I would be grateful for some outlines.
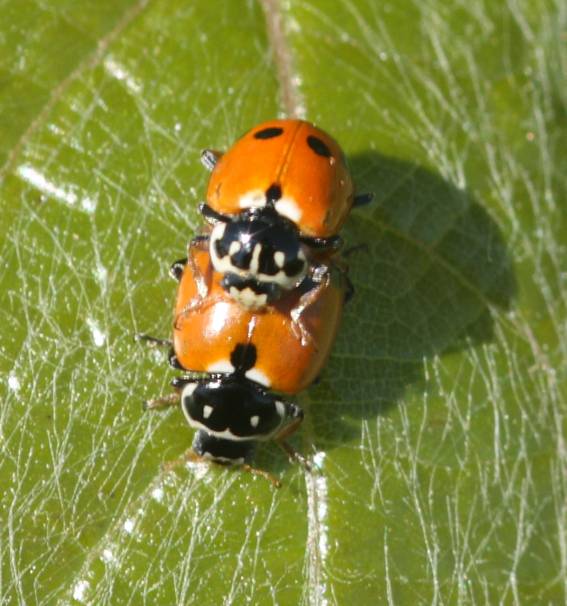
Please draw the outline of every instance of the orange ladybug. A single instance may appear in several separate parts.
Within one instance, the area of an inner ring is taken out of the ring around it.
[[[206,197],[209,207],[222,214],[235,215],[246,209],[264,207],[271,204],[279,215],[292,221],[303,235],[322,238],[335,235],[343,224],[354,202],[354,189],[352,179],[340,146],[330,135],[306,121],[293,119],[267,121],[256,126],[237,141],[226,153],[219,155],[211,174]]]
[[[179,366],[190,371],[213,373],[233,373],[241,370],[244,377],[274,391],[287,394],[295,394],[306,388],[318,377],[328,358],[339,327],[348,283],[341,270],[333,268],[329,284],[314,297],[309,286],[295,290],[287,297],[261,312],[254,312],[242,307],[225,292],[221,285],[222,276],[215,271],[206,250],[193,248],[185,266],[174,266],[176,275],[180,278],[175,311],[173,349]]]
[[[170,360],[174,366],[190,373],[205,373],[199,377],[191,375],[176,378],[172,385],[180,394],[149,401],[146,407],[151,408],[174,403],[180,396],[182,409],[190,425],[198,430],[191,449],[200,458],[226,464],[244,464],[251,455],[255,441],[275,439],[291,458],[302,459],[284,440],[298,428],[303,419],[303,412],[299,406],[276,394],[293,395],[309,386],[319,375],[330,353],[338,329],[348,283],[341,270],[333,268],[328,285],[313,300],[308,289],[295,291],[289,301],[280,301],[263,312],[252,312],[242,307],[227,294],[221,284],[221,277],[214,269],[207,250],[196,247],[190,250],[188,259],[172,265],[172,274],[180,279],[175,310],[173,345]],[[162,345],[166,342],[142,336],[146,340]]]
[[[342,151],[336,141],[322,130],[305,121],[290,119],[268,121],[257,126],[242,137],[224,154],[207,149],[202,155],[203,162],[212,172],[207,191],[207,203],[200,206],[201,213],[212,226],[210,234],[198,236],[196,241],[208,241],[211,259],[215,269],[223,275],[222,286],[240,304],[251,309],[259,309],[297,288],[305,279],[318,284],[327,278],[328,259],[343,244],[337,233],[353,206],[365,204],[373,198],[370,194],[355,195],[352,179]]]

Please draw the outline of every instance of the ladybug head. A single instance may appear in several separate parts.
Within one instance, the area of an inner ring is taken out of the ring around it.
[[[198,429],[193,446],[197,454],[220,461],[242,463],[251,451],[253,441],[271,439],[290,423],[303,418],[303,411],[294,404],[281,401],[257,384],[236,374],[227,375],[215,374],[201,379],[183,380],[184,385],[181,394],[181,403],[183,411],[190,425]]]

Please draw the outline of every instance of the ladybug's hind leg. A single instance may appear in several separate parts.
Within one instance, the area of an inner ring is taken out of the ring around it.
[[[198,454],[191,448],[190,448],[179,457],[171,461],[165,462],[163,465],[163,470],[167,472],[171,471],[182,465],[189,463],[198,464],[205,464],[208,466],[226,467],[226,465],[212,461]],[[281,488],[281,482],[277,478],[267,471],[254,467],[246,463],[239,466],[240,470],[262,478],[271,483],[274,488]]]

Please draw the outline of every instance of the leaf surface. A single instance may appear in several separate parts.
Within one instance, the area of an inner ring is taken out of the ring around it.
[[[169,604],[399,604],[562,603],[566,598],[565,359],[566,163],[564,10],[555,2],[474,3],[346,1],[138,1],[63,3],[5,0],[0,35],[0,210],[1,214],[0,393],[2,603]],[[304,116],[332,133],[346,150],[359,190],[376,192],[373,205],[354,211],[343,235],[354,250],[348,259],[355,288],[334,352],[320,383],[299,397],[307,418],[293,444],[314,459],[319,471],[310,475],[290,465],[272,444],[260,447],[255,463],[283,479],[282,490],[248,474],[195,466],[164,471],[162,464],[182,456],[192,436],[179,410],[142,414],[141,400],[166,392],[173,375],[164,357],[132,341],[138,331],[168,337],[175,287],[166,274],[200,224],[196,206],[203,198],[207,177],[198,160],[202,148],[224,149],[255,122],[285,114]]]

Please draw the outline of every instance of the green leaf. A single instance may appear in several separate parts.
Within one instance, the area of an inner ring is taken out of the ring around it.
[[[567,599],[566,373],[565,204],[567,165],[565,11],[558,2],[472,3],[293,0],[54,2],[4,0],[0,30],[0,248],[2,252],[0,303],[1,603],[170,604],[560,604]],[[132,341],[138,331],[168,337],[175,287],[166,274],[200,224],[197,208],[208,179],[198,160],[201,148],[224,149],[255,122],[285,114],[304,116],[332,133],[345,148],[360,191],[375,191],[374,204],[354,212],[344,232],[356,295],[347,308],[339,338],[321,382],[298,397],[308,414],[294,445],[313,458],[319,470],[312,474],[289,464],[272,443],[261,446],[255,464],[282,478],[281,490],[250,474],[195,465],[164,470],[190,446],[191,433],[177,407],[165,413],[141,412],[142,399],[167,392],[173,375],[164,358]]]

